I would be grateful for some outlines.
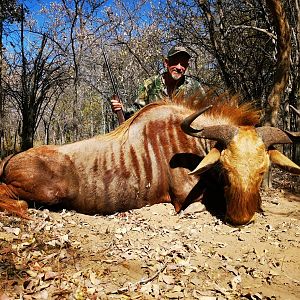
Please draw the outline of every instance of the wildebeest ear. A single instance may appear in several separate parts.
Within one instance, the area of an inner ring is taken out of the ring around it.
[[[271,162],[276,166],[284,170],[293,174],[300,175],[300,167],[283,154],[279,151],[274,148],[268,151]]]
[[[208,170],[216,164],[219,160],[221,154],[219,149],[215,148],[212,148],[209,152],[203,159],[200,163],[193,171],[189,172],[189,175],[193,175],[197,174],[198,175]]]
[[[169,163],[170,167],[173,168],[185,168],[189,170],[190,171],[194,170],[200,162],[201,161],[201,157],[195,154],[191,153],[176,153],[171,159]]]

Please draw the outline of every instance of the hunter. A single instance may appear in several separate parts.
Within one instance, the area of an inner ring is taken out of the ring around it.
[[[201,96],[204,96],[205,92],[199,81],[195,78],[184,74],[187,70],[191,56],[188,50],[182,46],[174,46],[169,51],[164,61],[165,72],[146,79],[141,87],[139,88],[138,95],[132,106],[128,109],[124,111],[126,119],[141,108],[149,103],[157,101],[167,97],[171,99],[180,93],[182,93],[186,96],[197,93]],[[118,100],[115,96],[111,101],[112,109],[115,113],[123,108],[123,103]]]

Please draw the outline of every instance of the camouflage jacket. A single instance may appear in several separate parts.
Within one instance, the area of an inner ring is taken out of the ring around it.
[[[144,81],[143,85],[141,85],[138,91],[138,95],[132,106],[125,110],[125,117],[127,118],[134,113],[149,103],[157,101],[167,97],[169,97],[167,91],[167,87],[164,80],[163,74],[159,74],[149,78]],[[184,96],[187,96],[199,91],[200,91],[200,94],[204,95],[204,91],[199,81],[192,77],[185,74],[184,81],[175,89],[174,96],[178,95],[179,93],[183,93]]]

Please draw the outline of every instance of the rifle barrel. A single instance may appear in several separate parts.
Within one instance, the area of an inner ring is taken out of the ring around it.
[[[108,59],[105,52],[103,44],[101,44],[102,48],[103,55],[106,67],[109,75],[113,90],[114,93],[120,102],[120,100],[121,99],[118,92],[117,86],[114,80]],[[116,112],[119,123],[120,124],[122,124],[125,120],[124,114],[122,109]]]

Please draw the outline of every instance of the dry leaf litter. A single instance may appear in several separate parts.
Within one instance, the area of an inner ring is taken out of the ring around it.
[[[239,228],[230,227],[208,212],[199,204],[189,207],[187,213],[176,215],[171,204],[162,204],[108,216],[89,216],[70,211],[52,212],[48,210],[29,209],[33,220],[27,221],[0,212],[0,300],[16,299],[180,299],[220,300],[225,299],[300,299],[300,198],[296,187],[300,183],[293,177],[294,185],[290,186],[291,178],[281,174],[270,191],[262,192],[264,214],[257,214],[255,223]],[[293,189],[293,193],[287,192],[287,185],[289,190]]]

